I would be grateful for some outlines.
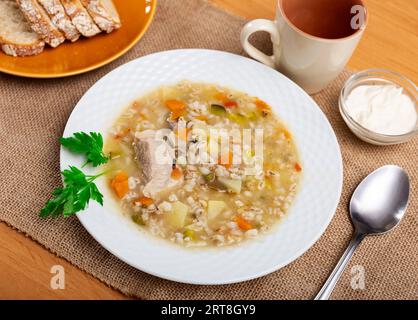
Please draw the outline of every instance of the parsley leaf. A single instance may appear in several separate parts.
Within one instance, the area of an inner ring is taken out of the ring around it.
[[[96,201],[101,205],[103,205],[103,196],[93,181],[105,173],[94,176],[87,176],[82,171],[72,165],[69,169],[63,171],[62,173],[64,180],[65,188],[58,188],[53,191],[53,196],[45,205],[40,214],[41,217],[46,217],[48,216],[57,217],[61,215],[68,217],[76,213],[85,209],[91,199]]]
[[[70,150],[71,152],[81,154],[85,154],[87,158],[87,163],[91,163],[95,167],[108,162],[109,157],[104,154],[103,149],[103,138],[101,134],[96,132],[90,132],[90,134],[83,132],[74,133],[73,137],[65,138],[61,138],[60,141],[61,145]]]
[[[103,196],[98,189],[94,182],[95,179],[104,174],[104,173],[94,176],[85,175],[81,170],[71,165],[68,169],[62,172],[65,188],[58,188],[53,191],[52,197],[44,206],[40,213],[40,217],[49,217],[47,216],[57,217],[61,215],[67,217],[85,209],[92,199],[103,206]],[[86,164],[90,163],[95,167],[107,163],[110,158],[103,153],[103,139],[101,133],[91,132],[88,134],[84,132],[79,132],[68,138],[61,138],[60,142],[62,146],[77,154],[85,154],[87,159]]]

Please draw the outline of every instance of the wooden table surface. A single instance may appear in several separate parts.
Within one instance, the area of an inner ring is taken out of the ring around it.
[[[99,281],[51,253],[38,244],[3,223],[0,223],[0,299],[127,299],[124,295],[108,287]],[[369,26],[359,47],[350,62],[349,67],[354,69],[385,68],[400,72],[418,84],[418,0],[366,0],[369,9],[370,17]],[[273,18],[277,0],[208,0],[216,5],[230,12],[249,19],[258,18]],[[52,265],[62,265],[65,269],[66,290],[52,290],[50,286],[51,276],[50,270]]]

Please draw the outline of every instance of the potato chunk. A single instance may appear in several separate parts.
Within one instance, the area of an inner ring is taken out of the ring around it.
[[[167,214],[166,217],[167,221],[172,227],[176,229],[180,229],[184,227],[186,220],[186,219],[188,212],[188,206],[183,203],[179,201],[172,203],[172,212]]]

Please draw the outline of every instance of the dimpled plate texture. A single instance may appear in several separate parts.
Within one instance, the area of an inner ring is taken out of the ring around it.
[[[256,96],[270,104],[275,112],[287,125],[293,134],[301,157],[303,175],[298,194],[286,218],[269,233],[236,246],[223,248],[186,249],[151,235],[138,227],[122,214],[117,203],[111,195],[104,178],[98,181],[98,186],[104,195],[104,208],[93,202],[86,211],[78,214],[78,218],[91,235],[104,247],[129,265],[156,276],[174,281],[196,284],[221,284],[234,283],[256,278],[275,271],[295,260],[312,246],[325,230],[333,216],[340,197],[342,185],[342,160],[336,137],[327,119],[313,100],[294,83],[276,71],[250,59],[228,53],[209,50],[188,49],[162,52],[137,59],[118,68],[99,80],[82,98],[75,108],[67,124],[64,136],[68,136],[78,131],[99,131],[106,137],[114,121],[131,102],[142,95],[162,85],[174,84],[182,80],[214,83]],[[84,159],[61,149],[61,170],[71,165],[82,166]]]

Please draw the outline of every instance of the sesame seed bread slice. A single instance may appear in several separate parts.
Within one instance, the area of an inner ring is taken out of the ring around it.
[[[31,29],[24,16],[20,10],[15,0],[0,0],[0,48],[7,54],[13,56],[27,56],[39,54],[43,51],[45,44],[41,37]]]
[[[79,32],[72,22],[68,15],[66,13],[64,8],[59,0],[37,0],[42,6],[49,16],[53,24],[63,33],[66,38],[72,42],[74,42],[78,40],[80,36]]]
[[[32,29],[40,35],[46,43],[55,48],[65,41],[65,37],[52,22],[47,14],[37,1],[38,0],[16,0],[23,14],[26,18],[30,25]]]
[[[81,34],[86,37],[91,37],[96,35],[102,31],[99,28],[94,22],[85,8],[79,0],[61,0],[62,5],[64,6],[65,10],[68,15],[72,20],[72,22]]]
[[[81,2],[100,29],[108,33],[109,33],[121,27],[120,19],[117,11],[114,5],[112,0],[81,0]]]

